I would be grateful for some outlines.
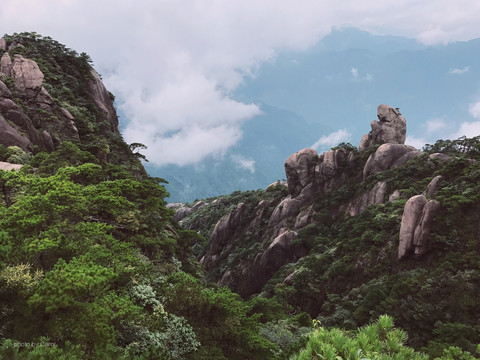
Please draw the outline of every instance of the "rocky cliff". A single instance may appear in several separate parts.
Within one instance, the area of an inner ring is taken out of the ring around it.
[[[434,199],[436,190],[441,182],[437,176],[423,193],[413,196],[408,201],[408,193],[396,186],[398,182],[394,177],[388,177],[389,172],[402,171],[415,159],[434,168],[442,154],[433,154],[429,156],[410,146],[404,145],[406,134],[406,121],[396,108],[381,104],[377,111],[378,121],[372,121],[370,133],[364,136],[358,149],[348,144],[320,154],[312,149],[304,149],[290,156],[285,163],[288,196],[271,201],[260,200],[255,204],[247,205],[240,203],[218,220],[212,231],[204,233],[211,238],[200,261],[220,284],[230,286],[244,296],[261,292],[263,287],[282,266],[297,262],[309,253],[309,248],[295,239],[304,231],[318,222],[318,217],[327,212],[331,217],[359,217],[369,206],[395,202],[404,206],[396,246],[385,240],[385,246],[395,246],[393,259],[402,259],[413,256],[419,257],[429,252],[429,234],[435,215],[441,206],[440,202]],[[255,237],[256,246],[248,245],[251,249],[248,258],[233,262],[228,260],[233,252],[246,246],[245,234]],[[198,229],[202,226],[190,220],[192,212],[199,208],[198,204],[190,208],[183,206],[177,210],[177,219],[182,219],[183,223],[191,229]],[[202,203],[208,210],[218,205]]]
[[[100,162],[129,163],[133,161],[130,150],[123,142],[118,129],[118,120],[112,97],[103,84],[100,77],[90,65],[88,55],[78,54],[49,38],[45,38],[33,33],[23,33],[4,37],[0,41],[0,144],[5,147],[16,146],[33,155],[42,151],[51,152],[57,149],[63,141],[69,141],[82,145],[84,149],[96,156]]]

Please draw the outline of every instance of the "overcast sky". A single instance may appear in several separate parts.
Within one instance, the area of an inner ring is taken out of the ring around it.
[[[121,100],[117,105],[131,121],[123,131],[126,142],[141,142],[150,147],[144,152],[151,162],[161,165],[169,162],[182,165],[194,163],[209,155],[224,152],[241,138],[241,124],[261,111],[253,104],[246,104],[234,100],[228,95],[263,62],[272,60],[282,50],[306,50],[334,27],[354,26],[378,34],[400,35],[414,38],[425,44],[439,44],[480,37],[480,0],[346,0],[340,1],[304,0],[114,0],[2,0],[0,7],[0,34],[27,31],[34,31],[53,38],[78,51],[90,54],[97,70],[101,73],[108,88]],[[472,105],[471,116],[480,120],[480,103]]]

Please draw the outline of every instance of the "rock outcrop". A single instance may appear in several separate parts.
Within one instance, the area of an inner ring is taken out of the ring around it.
[[[306,148],[290,156],[285,163],[285,171],[287,179],[287,184],[289,195],[279,204],[275,208],[269,220],[269,227],[276,227],[276,235],[284,225],[284,221],[288,218],[297,214],[303,206],[308,206],[314,199],[314,194],[316,174],[316,168],[319,157],[317,152],[314,149]]]
[[[315,166],[315,188],[319,195],[324,194],[329,191],[341,187],[344,183],[347,177],[356,175],[346,171],[346,165],[352,160],[349,154],[345,149],[341,148],[340,149],[327,151],[319,156],[317,163]]]
[[[313,183],[309,183],[306,187],[302,189],[301,193],[297,197],[292,197],[292,195],[288,195],[281,203],[277,205],[272,214],[269,220],[269,227],[274,227],[277,229],[276,233],[278,233],[278,230],[284,226],[285,221],[289,218],[298,214],[298,213],[303,207],[308,206],[314,201]]]
[[[285,163],[285,174],[286,172],[288,191],[292,198],[298,196],[305,187],[314,181],[315,172],[315,168],[318,158],[318,154],[314,149],[308,148],[300,151],[290,156]]]
[[[185,204],[181,203],[173,203],[167,204],[167,208],[175,210],[174,219],[179,222],[183,220],[184,218],[208,205],[206,202],[202,201],[198,201],[192,206],[186,206]]]
[[[89,89],[95,103],[98,107],[103,113],[111,125],[114,130],[118,127],[118,119],[114,105],[109,93],[105,87],[100,77],[96,71],[92,69],[91,72],[91,79],[89,82]]]
[[[0,80],[0,97],[3,98],[10,98],[12,97],[12,93],[11,92],[5,84],[5,83]]]
[[[235,283],[236,291],[244,297],[247,297],[254,293],[258,293],[275,272],[286,262],[295,258],[297,255],[294,250],[293,240],[297,237],[296,231],[285,231],[276,237],[271,243],[266,250],[256,256],[252,263],[242,266],[236,275],[231,271],[227,271],[219,282],[219,285],[231,285]]]
[[[391,168],[401,157],[402,161],[406,161],[407,157],[403,157],[409,152],[419,152],[414,147],[398,144],[388,144],[384,144],[379,147],[374,154],[370,155],[364,167],[363,172],[363,178],[364,180],[370,176],[378,172],[387,170]]]
[[[40,69],[35,61],[23,58],[21,55],[15,54],[13,62],[11,65],[11,75],[15,81],[15,86],[18,90],[22,92],[29,98],[34,98],[41,92],[44,76]]]
[[[238,228],[242,219],[247,211],[247,206],[243,203],[239,203],[235,209],[221,219],[216,225],[212,233],[210,245],[205,255],[201,260],[200,263],[204,264],[207,269],[212,268],[223,248],[231,239]]]
[[[399,235],[398,258],[400,259],[404,257],[408,252],[414,249],[413,243],[414,235],[416,229],[427,201],[426,197],[423,195],[416,195],[408,200],[405,205],[401,223],[400,231]]]
[[[281,200],[276,199],[273,211],[271,202],[263,199],[255,206],[240,203],[235,209],[218,221],[212,234],[210,245],[201,261],[207,270],[222,269],[218,284],[230,286],[245,297],[260,291],[270,278],[285,264],[301,257],[308,251],[307,246],[301,242],[294,244],[297,233],[316,220],[314,216],[325,210],[340,215],[346,213],[353,217],[359,215],[370,205],[382,204],[402,197],[402,193],[398,190],[389,189],[389,183],[385,180],[372,183],[371,175],[404,165],[410,160],[424,153],[410,146],[404,145],[406,134],[406,121],[397,110],[386,105],[379,105],[377,113],[379,121],[372,122],[372,131],[363,138],[360,149],[372,152],[365,162],[365,155],[347,147],[328,151],[320,155],[312,148],[304,149],[288,157],[285,163],[288,195]],[[441,177],[435,177],[424,194],[412,197],[405,205],[401,223],[398,257],[400,259],[410,254],[418,256],[425,254],[429,249],[429,236],[434,217],[440,207],[439,203],[432,198],[441,181]],[[236,247],[242,247],[243,233],[249,233],[248,246],[252,249],[265,249],[249,255],[249,259],[236,262],[235,268],[228,265],[226,259],[230,253],[238,251]],[[177,205],[176,218],[181,219],[191,213],[192,209]],[[318,210],[322,199],[337,190],[342,190],[334,194],[334,201],[326,203],[327,209]],[[445,161],[443,156],[437,155],[424,160]],[[295,272],[285,279],[285,283],[293,283]],[[356,182],[365,182],[365,186],[355,186]],[[252,233],[258,243],[252,245]]]
[[[387,181],[382,181],[375,184],[372,189],[369,190],[349,204],[346,211],[351,216],[357,216],[367,208],[367,206],[375,204],[381,204],[385,203],[385,200],[387,188]]]
[[[404,144],[406,139],[406,120],[397,109],[384,104],[378,106],[377,113],[378,121],[371,121],[371,127],[372,129],[369,134],[365,135],[362,139],[359,146],[359,150],[362,151],[366,150],[375,146],[387,143],[394,144]]]
[[[345,180],[348,176],[353,175],[347,172],[344,165],[348,163],[349,159],[348,152],[344,149],[340,149],[328,151],[320,155],[313,149],[309,148],[300,151],[290,156],[286,161],[285,166],[289,195],[276,207],[271,216],[269,222],[269,227],[275,227],[277,231],[273,233],[278,234],[280,230],[285,224],[285,220],[293,216],[297,216],[300,210],[309,207],[316,198],[329,191],[343,186]]]
[[[13,62],[8,52],[5,52],[0,61],[0,72],[6,77],[12,77],[14,80],[14,85],[17,90],[23,94],[26,98],[31,99],[35,98],[40,95],[39,101],[52,104],[53,101],[47,91],[42,87],[44,75],[35,61],[25,58],[18,54],[14,54]]]
[[[441,153],[432,153],[434,154],[430,154],[429,157],[430,160],[442,162],[446,162],[451,160],[451,158],[449,155]]]
[[[440,207],[440,203],[434,200],[427,200],[424,195],[416,195],[408,200],[405,206],[402,218],[399,236],[398,259],[402,259],[408,254],[412,253],[417,256],[425,254],[429,248],[429,244],[428,240],[430,233],[433,220],[435,215]]]
[[[6,77],[11,77],[12,60],[7,51],[6,54],[5,52],[0,60],[0,73],[4,75]]]
[[[16,171],[20,170],[23,166],[24,165],[17,164],[13,164],[6,162],[4,162],[0,161],[0,170],[7,171],[15,170]]]
[[[23,136],[19,133],[11,126],[7,122],[1,115],[0,118],[0,144],[6,147],[11,146],[18,146],[26,151],[33,151],[33,145],[27,137]]]
[[[431,180],[424,194],[414,196],[409,199],[405,205],[400,228],[398,251],[398,259],[402,259],[407,255],[411,253],[417,256],[425,254],[429,249],[429,237],[433,220],[440,207],[440,203],[435,200],[429,200],[439,188],[443,176],[439,175]]]
[[[5,52],[0,61],[0,74],[3,79],[9,78],[13,79],[13,86],[16,93],[23,103],[21,107],[12,97],[12,92],[4,82],[0,80],[0,115],[11,124],[7,130],[5,124],[1,125],[6,129],[5,133],[0,134],[0,144],[16,145],[27,151],[32,151],[34,145],[44,150],[53,151],[64,140],[79,140],[80,136],[75,119],[68,110],[55,104],[54,100],[43,86],[44,75],[35,61],[25,58],[15,53],[13,62],[8,52]],[[103,104],[105,108],[109,105],[113,108],[113,103],[109,97]],[[100,89],[103,85],[96,84],[95,88]],[[108,116],[116,115],[113,109]],[[97,99],[100,95],[97,91],[94,95]]]
[[[7,119],[17,126],[19,131],[26,134],[30,142],[34,145],[41,145],[41,140],[39,135],[32,122],[24,112],[11,98],[7,98],[8,94],[7,93],[6,97],[0,97],[0,111],[5,117]],[[21,144],[17,145],[24,148]]]
[[[427,187],[425,194],[428,198],[430,198],[437,192],[440,187],[440,184],[443,179],[443,177],[442,175],[438,175],[432,179]]]
[[[5,39],[1,38],[0,39],[0,50],[6,50],[7,48],[7,44]]]

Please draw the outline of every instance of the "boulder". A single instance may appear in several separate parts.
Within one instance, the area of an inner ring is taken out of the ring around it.
[[[292,198],[298,196],[304,187],[313,182],[315,174],[315,166],[318,159],[318,154],[314,149],[308,148],[300,151],[290,156],[285,163],[285,169],[287,180],[288,190]]]
[[[344,165],[349,162],[347,150],[341,148],[341,149],[327,151],[319,156],[315,169],[315,180],[316,190],[321,194],[323,194],[330,190],[341,187],[344,183],[345,179],[349,174],[346,173]]]
[[[449,155],[441,153],[434,153],[430,155],[429,154],[429,159],[433,161],[445,162],[450,161],[451,157]]]
[[[272,183],[267,186],[266,190],[268,190],[270,189],[278,186],[287,187],[287,183],[285,181],[279,180],[277,181],[276,181]]]
[[[92,69],[91,72],[91,78],[89,82],[89,91],[95,103],[104,115],[108,121],[112,126],[113,129],[117,129],[118,125],[118,119],[114,105],[109,93],[105,87],[100,77],[96,71]]]
[[[20,170],[23,166],[24,165],[17,164],[13,164],[6,162],[4,162],[0,161],[0,170],[7,171],[15,170],[16,171]]]
[[[0,117],[0,144],[6,147],[11,146],[18,146],[26,151],[33,152],[33,146],[29,139],[21,135],[11,126],[7,122],[1,115]]]
[[[192,213],[192,209],[189,207],[181,206],[183,207],[178,208],[175,213],[174,216],[174,220],[176,220],[178,222],[182,220],[190,214]]]
[[[422,155],[422,152],[412,148],[412,151],[410,151],[406,153],[396,160],[392,167],[393,168],[404,165],[405,164],[410,160],[418,156]]]
[[[432,179],[427,187],[426,193],[425,193],[428,198],[432,197],[440,187],[440,183],[443,178],[443,176],[442,175],[438,175]]]
[[[429,249],[429,244],[428,240],[430,233],[434,217],[440,208],[440,203],[434,200],[427,202],[424,207],[421,216],[415,229],[413,238],[414,254],[418,256],[425,254]]]
[[[11,77],[12,60],[8,52],[5,52],[0,60],[0,73],[4,74],[7,77]]]
[[[0,38],[0,50],[6,50],[7,48],[7,44],[5,39],[4,38]]]
[[[347,212],[352,216],[356,216],[363,212],[369,205],[378,204],[383,204],[385,201],[386,192],[387,188],[387,181],[382,181],[376,183],[373,187],[358,198],[353,201],[349,204],[347,208]]]
[[[175,210],[180,208],[184,206],[184,204],[182,203],[176,202],[178,203],[170,203],[166,204],[166,208]]]
[[[0,98],[0,111],[5,117],[9,121],[19,127],[21,131],[27,134],[28,138],[33,145],[42,145],[40,138],[30,119],[26,116],[22,109],[12,100],[8,98]]]
[[[284,284],[289,286],[293,285],[294,281],[297,271],[295,271],[293,272],[285,278],[283,282]]]
[[[420,218],[422,214],[423,209],[427,201],[426,197],[423,195],[417,195],[410,198],[406,203],[404,207],[404,211],[402,217],[400,231],[399,236],[398,255],[398,259],[403,258],[408,252],[412,250],[413,246],[413,240],[415,231]]]
[[[410,146],[403,145],[399,144],[383,144],[377,149],[375,153],[370,155],[364,167],[363,172],[363,178],[364,180],[369,176],[381,171],[384,171],[392,167],[393,164],[401,157],[405,154],[412,151],[417,151],[416,149]]]
[[[309,207],[301,211],[298,215],[295,220],[294,229],[297,230],[304,228],[307,225],[312,222],[314,214],[313,206],[309,206]]]
[[[4,82],[0,81],[0,97],[2,98],[6,98],[11,99],[12,95],[11,91],[8,88],[5,84]]]
[[[11,75],[15,81],[15,86],[17,89],[25,94],[27,98],[34,98],[38,95],[42,88],[44,76],[35,61],[28,59],[23,58],[20,54],[15,54],[13,62],[11,66]]]
[[[199,201],[195,203],[192,207],[192,211],[196,211],[201,209],[208,205],[209,204],[204,201]]]
[[[25,46],[24,45],[20,43],[15,40],[15,41],[8,46],[8,51],[11,51],[16,48],[25,48]]]
[[[384,104],[380,104],[377,109],[377,113],[378,121],[371,121],[371,127],[372,129],[369,134],[362,137],[359,147],[360,152],[366,150],[375,146],[387,143],[394,144],[404,144],[406,139],[406,120],[397,109]]]
[[[50,106],[54,103],[53,99],[45,88],[42,86],[36,98],[36,102],[39,104],[48,105],[48,107],[41,107],[45,109],[50,109]]]
[[[417,256],[425,254],[429,248],[429,237],[434,217],[440,208],[440,203],[434,200],[428,201],[425,195],[416,195],[409,199],[405,205],[400,228],[398,252],[398,259],[401,259],[411,252]]]
[[[283,200],[278,204],[272,213],[269,220],[268,226],[276,228],[277,230],[282,227],[287,219],[292,216],[296,216],[300,210],[304,207],[311,205],[314,199],[313,192],[313,184],[311,183],[306,186],[298,196],[294,197],[291,195],[289,195]]]

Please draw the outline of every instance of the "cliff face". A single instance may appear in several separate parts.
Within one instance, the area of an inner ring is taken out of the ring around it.
[[[294,263],[309,253],[308,247],[295,240],[301,232],[316,224],[321,213],[328,212],[331,216],[358,217],[371,205],[378,205],[397,201],[401,202],[407,200],[395,186],[395,181],[382,174],[401,168],[410,160],[424,156],[420,150],[404,145],[406,134],[406,120],[396,109],[385,105],[379,105],[377,115],[379,120],[371,123],[372,131],[363,137],[359,150],[348,144],[319,155],[314,149],[304,149],[290,156],[285,163],[288,196],[276,199],[274,203],[261,200],[249,208],[242,202],[220,219],[214,228],[209,242],[201,261],[221,285],[228,285],[244,296],[259,293],[272,276],[285,264]],[[428,195],[416,195],[406,203],[400,226],[399,242],[394,250],[396,258],[401,259],[412,255],[419,256],[428,253],[430,227],[441,203],[431,199],[435,193],[429,190]],[[256,235],[257,247],[253,248],[247,258],[229,265],[227,254],[245,245],[242,241],[247,233]],[[181,220],[196,210],[182,206],[177,213],[177,219]],[[335,194],[342,194],[340,200],[320,206],[324,198],[328,199]],[[182,221],[191,229],[199,229],[202,224],[191,222],[188,217]],[[424,160],[431,163],[438,154]],[[270,205],[271,211],[265,211]],[[417,206],[419,199],[423,201]],[[215,203],[208,206],[215,207]]]
[[[49,38],[44,38],[35,34],[24,33],[6,37],[0,40],[0,145],[19,147],[28,153],[37,153],[41,151],[51,152],[57,149],[62,142],[70,141],[78,144],[97,157],[100,162],[127,163],[134,161],[128,148],[123,142],[118,129],[118,119],[112,98],[102,82],[100,77],[90,65],[88,56],[84,53],[80,55]]]

